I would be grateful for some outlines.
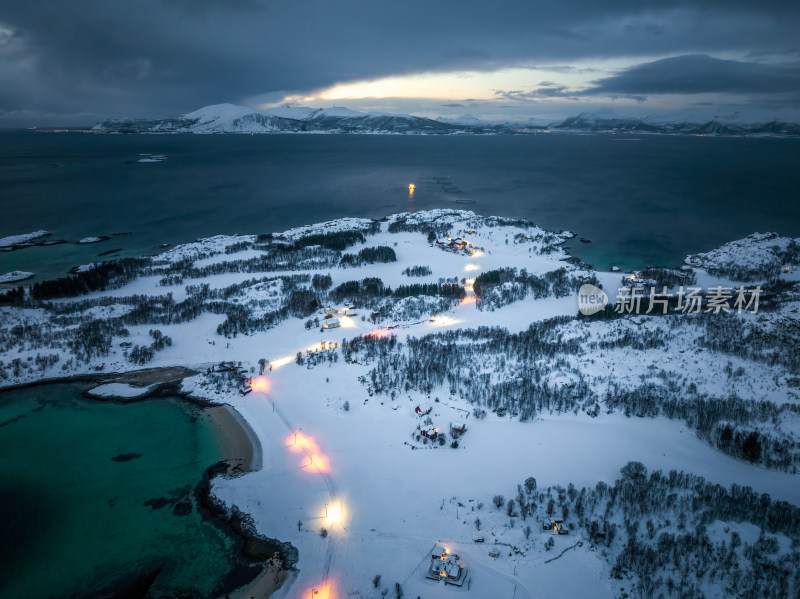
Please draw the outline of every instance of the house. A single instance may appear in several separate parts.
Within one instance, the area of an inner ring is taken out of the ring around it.
[[[330,306],[324,308],[324,313],[327,315],[331,316],[338,313],[337,309]]]
[[[247,395],[249,393],[253,390],[250,384],[247,384],[240,388],[239,393],[243,396]]]
[[[563,520],[555,520],[553,523],[553,533],[555,534],[564,535],[569,534],[569,530],[564,523]]]
[[[457,426],[451,425],[450,430],[450,434],[453,439],[457,439],[466,432],[467,428],[465,424],[461,424],[463,425]]]
[[[434,548],[426,578],[430,580],[443,581],[448,584],[460,587],[463,585],[467,577],[468,571],[466,567],[460,563],[458,555],[448,553],[443,547],[438,546]]]
[[[341,326],[340,320],[336,318],[330,318],[332,319],[325,320],[323,324],[323,329],[330,329],[337,328]]]
[[[432,441],[436,441],[438,437],[439,433],[438,434],[438,429],[435,428],[431,430],[421,429],[420,434],[424,437],[429,439]]]

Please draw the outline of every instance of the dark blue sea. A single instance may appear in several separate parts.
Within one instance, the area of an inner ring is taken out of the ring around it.
[[[0,133],[0,237],[43,229],[72,243],[0,253],[0,272],[19,270],[36,272],[39,279],[62,275],[73,266],[106,258],[156,253],[162,243],[175,244],[218,233],[264,233],[343,216],[380,217],[393,212],[444,207],[470,209],[479,213],[528,218],[551,230],[569,229],[592,243],[571,242],[570,251],[598,268],[680,264],[687,253],[707,250],[758,230],[800,236],[800,139],[549,134],[528,136],[237,135],[114,135],[6,130]],[[74,244],[79,238],[123,232],[132,233],[86,247]],[[165,161],[141,163],[142,154],[166,154]],[[408,183],[417,185],[413,198],[409,198]],[[121,250],[101,258],[98,253]]]

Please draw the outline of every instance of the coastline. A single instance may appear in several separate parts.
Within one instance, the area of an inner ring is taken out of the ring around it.
[[[90,373],[40,380],[4,387],[0,391],[10,391],[47,385],[80,382],[94,384],[81,394],[86,398],[98,402],[134,403],[151,399],[174,397],[184,400],[206,419],[218,443],[222,460],[208,467],[195,488],[194,492],[201,515],[234,539],[240,564],[232,571],[229,580],[232,585],[221,590],[219,596],[235,599],[266,599],[283,585],[296,558],[296,551],[290,544],[263,536],[248,524],[249,515],[224,503],[213,495],[212,484],[216,476],[233,477],[260,470],[263,463],[263,450],[260,440],[248,422],[233,406],[196,397],[181,390],[181,380],[196,373],[188,368],[173,367],[150,368],[122,373]],[[142,385],[143,393],[133,397],[106,395],[92,395],[92,389],[113,382]],[[257,567],[260,571],[252,574]]]
[[[296,560],[296,552],[290,544],[266,537],[257,532],[250,522],[251,517],[234,506],[229,506],[214,495],[211,482],[218,476],[235,477],[260,470],[263,463],[262,446],[257,436],[247,421],[235,408],[228,404],[202,406],[202,412],[216,433],[225,458],[220,462],[208,468],[203,480],[194,491],[203,513],[237,540],[239,556],[251,564],[243,564],[241,570],[242,584],[219,595],[228,599],[267,599],[282,586],[289,576],[290,569]],[[248,574],[253,562],[261,562],[260,571],[254,577]],[[239,572],[234,570],[232,578],[239,577]]]
[[[236,409],[228,404],[221,404],[204,407],[202,410],[209,420],[216,433],[222,449],[222,453],[226,456],[225,461],[229,463],[233,473],[242,473],[258,471],[262,468],[263,460],[261,443],[252,428]]]

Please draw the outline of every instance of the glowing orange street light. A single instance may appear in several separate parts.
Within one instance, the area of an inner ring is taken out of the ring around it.
[[[250,386],[254,392],[263,392],[265,393],[269,391],[271,385],[269,380],[265,376],[260,376],[250,380]]]

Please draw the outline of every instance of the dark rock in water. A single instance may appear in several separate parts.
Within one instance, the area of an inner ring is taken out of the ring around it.
[[[582,243],[590,243],[592,242],[588,239],[583,237],[578,240]]]
[[[188,501],[184,500],[176,503],[173,507],[173,514],[176,516],[185,516],[189,515],[192,511],[192,504]]]
[[[16,422],[25,417],[25,413],[21,415],[17,416],[5,421],[1,422],[0,423],[0,427],[15,423]]]
[[[120,454],[111,458],[114,462],[125,462],[140,458],[142,454],[136,453],[123,453],[125,454]]]
[[[149,507],[153,510],[161,509],[169,505],[173,505],[174,500],[164,497],[159,497],[146,500],[143,504]]]
[[[119,248],[115,249],[107,250],[98,254],[98,257],[100,257],[116,253],[122,251],[122,248]]]

